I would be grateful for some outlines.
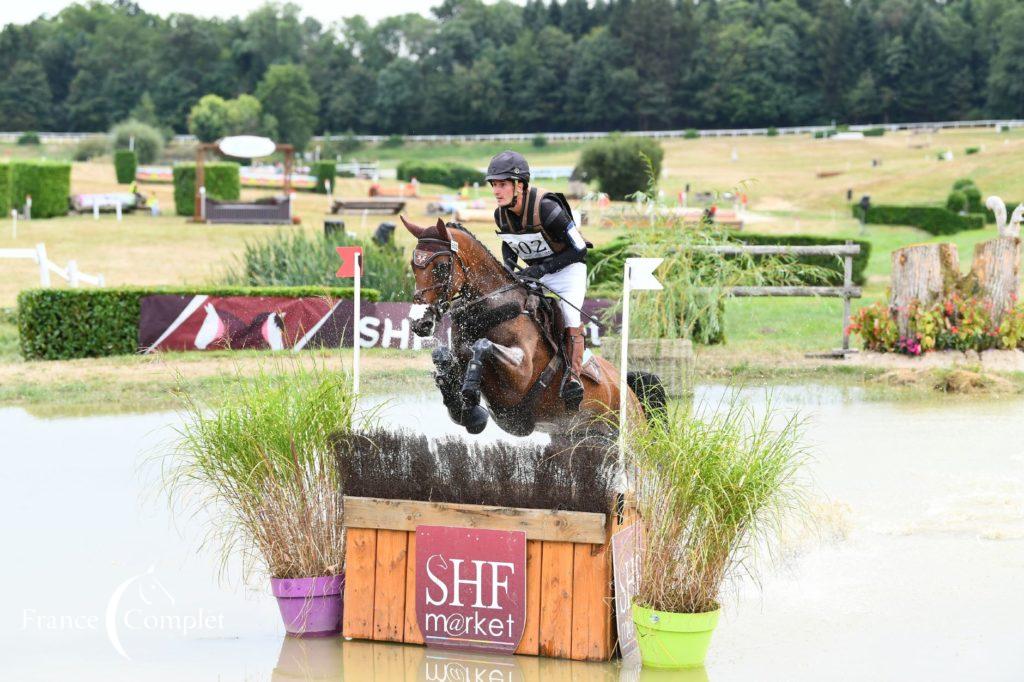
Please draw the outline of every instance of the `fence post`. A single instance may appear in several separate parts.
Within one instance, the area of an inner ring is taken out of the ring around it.
[[[844,265],[844,286],[843,303],[844,307],[843,316],[843,344],[842,348],[845,352],[849,350],[849,328],[851,309],[850,289],[852,288],[852,255],[846,254],[843,261]],[[846,245],[850,246],[854,243],[850,240],[846,240]]]
[[[17,228],[18,214],[16,209],[11,209],[12,227],[12,238],[16,240],[17,238]]]
[[[69,287],[75,288],[80,285],[78,268],[76,260],[69,260],[67,268]]]
[[[51,281],[49,268],[49,264],[44,243],[38,243],[36,246],[36,257],[39,265],[40,273],[40,282],[42,287],[47,288],[51,286]]]
[[[206,222],[206,189],[204,185],[199,188],[200,198],[200,222]]]

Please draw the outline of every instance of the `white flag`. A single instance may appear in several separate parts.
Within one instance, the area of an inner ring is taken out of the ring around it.
[[[654,275],[653,271],[663,262],[664,258],[626,258],[626,266],[630,274],[630,288],[634,290],[662,290],[663,286]]]

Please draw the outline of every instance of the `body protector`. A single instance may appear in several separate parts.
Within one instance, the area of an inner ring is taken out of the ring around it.
[[[587,248],[591,246],[583,237],[572,218],[571,208],[562,193],[549,192],[536,187],[529,187],[524,196],[523,213],[521,217],[506,208],[498,208],[495,212],[495,221],[499,229],[497,233],[503,242],[503,258],[510,267],[520,258],[530,266],[543,265],[546,272],[552,272],[575,262],[584,262]]]

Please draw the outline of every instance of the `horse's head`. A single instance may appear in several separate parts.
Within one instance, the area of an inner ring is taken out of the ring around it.
[[[462,290],[466,284],[467,271],[464,262],[459,253],[459,245],[440,218],[435,226],[423,228],[411,223],[402,216],[401,220],[409,232],[418,240],[412,255],[411,263],[416,283],[416,288],[413,298],[414,303],[425,304],[435,307],[448,302]]]

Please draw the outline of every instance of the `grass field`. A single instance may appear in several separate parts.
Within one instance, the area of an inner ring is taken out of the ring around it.
[[[891,250],[913,243],[951,241],[958,246],[963,268],[968,267],[974,244],[994,236],[994,227],[940,238],[910,227],[871,225],[864,232],[850,214],[845,192],[871,195],[873,203],[943,203],[954,179],[971,176],[985,195],[998,194],[1009,200],[1024,198],[1024,132],[998,133],[990,129],[966,129],[919,135],[900,133],[854,141],[816,140],[806,136],[667,140],[661,188],[671,198],[689,182],[692,191],[742,191],[750,198],[747,231],[784,234],[799,233],[871,240],[873,248],[863,299],[854,306],[886,298]],[[198,225],[174,216],[171,185],[141,185],[141,191],[155,194],[165,215],[127,215],[120,224],[109,214],[94,222],[91,215],[19,222],[17,239],[12,238],[9,220],[0,223],[0,248],[25,247],[44,242],[51,259],[62,265],[74,258],[83,273],[103,273],[108,285],[198,284],[218,280],[240,255],[245,243],[281,228],[250,225]],[[841,301],[837,299],[739,299],[726,304],[727,345],[704,352],[712,368],[790,365],[806,352],[836,348],[841,338]],[[360,158],[378,158],[386,168],[408,158],[453,161],[481,167],[504,143],[407,144],[394,149],[368,148],[354,154]],[[0,260],[0,308],[14,306],[18,291],[38,285],[37,267],[29,262]],[[118,190],[109,158],[73,165],[72,192],[102,192]],[[534,166],[575,164],[583,145],[556,142],[537,149],[526,143],[519,146]],[[320,232],[327,207],[326,196],[298,193],[296,211],[303,221],[295,229]],[[0,364],[19,363],[16,328],[0,317]],[[420,198],[409,202],[406,213],[414,222],[433,222],[426,214],[426,202],[452,190],[422,185]],[[367,237],[384,216],[346,216],[347,230]],[[341,178],[335,195],[365,198],[370,181]],[[594,244],[605,244],[628,228],[589,226],[584,233]],[[470,225],[493,250],[499,246],[490,224]],[[40,148],[0,145],[0,156],[24,157]],[[0,395],[0,402],[28,398],[8,386]],[[69,148],[50,145],[43,150],[52,158],[67,154]],[[955,160],[940,163],[935,156],[944,149],[953,151]],[[399,228],[397,242],[408,249],[413,239]],[[257,197],[271,191],[245,189],[242,197]],[[486,207],[493,204],[483,188],[477,196]],[[969,146],[982,147],[981,153],[969,156],[962,152]],[[822,179],[815,177],[822,170],[840,174]],[[553,189],[564,189],[564,183],[544,183]]]

